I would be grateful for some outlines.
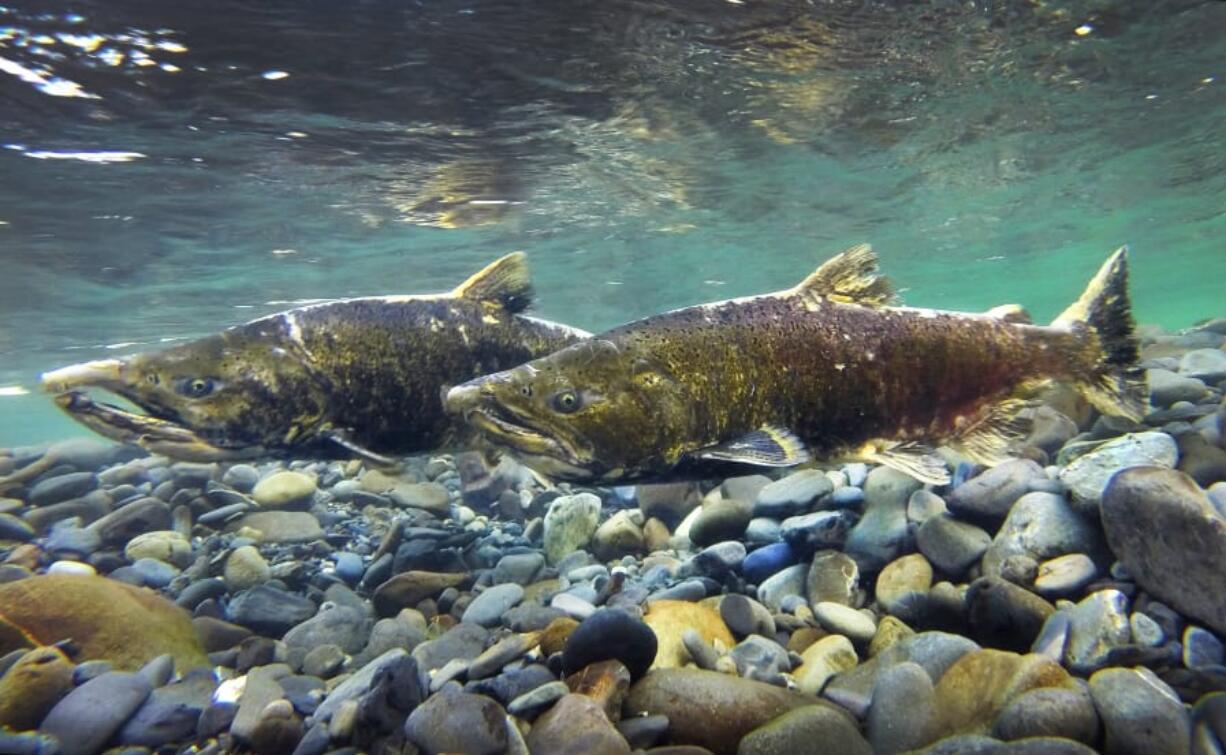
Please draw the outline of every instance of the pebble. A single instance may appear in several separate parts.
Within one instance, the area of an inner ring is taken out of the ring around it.
[[[72,690],[74,682],[74,671],[72,663],[58,648],[46,647],[25,651],[17,651],[19,656],[15,663],[6,670],[0,670],[0,728],[7,727],[16,731],[35,729],[59,700]]]
[[[795,472],[762,487],[754,500],[752,515],[756,517],[766,517],[782,519],[808,512],[818,499],[831,493],[835,487],[822,471],[811,469]]]
[[[360,555],[352,552],[342,552],[336,556],[335,569],[335,574],[350,585],[357,584],[362,578],[365,572],[365,566]]]
[[[907,515],[908,521],[921,524],[930,518],[946,513],[948,509],[944,500],[936,494],[926,489],[916,490],[909,498],[907,505]]]
[[[986,577],[975,581],[967,591],[966,600],[968,619],[973,635],[983,643],[988,646],[1022,650],[1030,647],[1050,615],[1055,611],[1054,607],[1044,599],[1023,588],[998,578]]]
[[[527,749],[534,755],[561,755],[581,752],[593,755],[629,755],[631,751],[629,745],[613,726],[598,703],[583,695],[570,694],[563,697],[551,708],[536,720],[526,740]]]
[[[657,518],[670,526],[675,526],[699,506],[702,499],[697,485],[689,482],[673,483],[637,486],[635,496],[640,510],[646,518]]]
[[[1126,645],[1131,641],[1131,632],[1128,615],[1128,599],[1117,590],[1103,590],[1092,593],[1066,612],[1070,618],[1069,635],[1065,651],[1065,663],[1075,673],[1087,674],[1104,665],[1112,649]]]
[[[1208,394],[1204,381],[1194,377],[1179,375],[1170,370],[1160,369],[1150,369],[1145,371],[1150,393],[1150,399],[1153,406],[1158,407],[1165,407],[1180,401],[1198,402]]]
[[[1210,384],[1216,384],[1226,380],[1226,352],[1219,348],[1204,348],[1192,350],[1182,356],[1178,370],[1179,374],[1186,377],[1199,379]]]
[[[248,464],[234,464],[225,471],[221,479],[222,483],[241,492],[250,493],[259,481],[260,473],[255,467]]]
[[[91,472],[78,472],[65,474],[45,479],[37,483],[32,487],[27,495],[27,499],[32,506],[46,506],[82,496],[96,488],[98,484],[97,476]]]
[[[95,568],[89,564],[75,561],[64,560],[60,560],[52,563],[47,569],[46,574],[73,575],[84,575],[89,576],[97,573]]]
[[[881,607],[889,614],[896,616],[906,622],[915,622],[922,618],[926,609],[928,594],[933,582],[934,573],[932,567],[922,554],[911,554],[897,559],[886,566],[878,576],[875,589],[876,598]]]
[[[876,632],[876,622],[861,612],[842,604],[830,602],[820,602],[813,606],[814,616],[821,625],[830,632],[845,635],[854,642],[867,643],[872,639]]]
[[[315,614],[317,608],[314,602],[309,599],[266,584],[260,584],[241,593],[230,602],[228,607],[229,621],[278,638],[292,627],[308,619]]]
[[[782,529],[781,522],[772,518],[759,517],[751,519],[746,527],[743,537],[747,544],[759,545],[778,544],[782,539]]]
[[[885,467],[877,467],[869,473],[864,486],[866,503],[863,515],[847,534],[844,551],[856,561],[862,571],[877,572],[901,553],[907,538],[907,521],[906,512],[907,502],[912,493],[920,488],[920,483],[907,475]]]
[[[63,755],[93,755],[103,750],[105,745],[123,725],[141,706],[153,691],[149,681],[139,674],[114,671],[105,673],[76,688],[54,706],[40,725],[40,731],[56,738],[59,742]]]
[[[694,545],[704,547],[719,542],[740,539],[744,533],[752,516],[752,508],[747,502],[731,499],[720,499],[705,505],[699,510],[689,529],[689,538]]]
[[[985,576],[1001,576],[1005,562],[1013,556],[1024,556],[1037,562],[1072,553],[1084,553],[1093,556],[1104,551],[1102,534],[1092,521],[1076,512],[1063,496],[1045,492],[1031,492],[1017,500],[983,556],[982,569]]]
[[[1140,586],[1162,601],[1220,633],[1226,633],[1226,602],[1221,599],[1221,575],[1226,573],[1226,523],[1193,480],[1181,472],[1155,467],[1139,467],[1121,472],[1113,478],[1102,499],[1102,523],[1111,549]]]
[[[382,674],[386,674],[407,663],[417,666],[403,648],[398,647],[389,650],[364,665],[332,689],[313,714],[316,721],[328,721],[346,701],[353,700],[366,693],[371,687],[374,680]]]
[[[304,653],[314,647],[327,644],[336,645],[349,654],[356,654],[365,647],[371,631],[371,623],[363,610],[326,601],[314,616],[296,625],[285,633],[283,640],[289,648],[301,648]]]
[[[505,583],[489,587],[478,595],[473,600],[463,614],[462,621],[488,627],[500,625],[503,616],[507,611],[519,603],[524,598],[524,589],[521,585],[514,583]]]
[[[493,675],[511,662],[523,656],[536,642],[538,638],[517,634],[512,634],[500,640],[480,654],[468,664],[467,671],[469,680],[478,679]]]
[[[316,492],[316,479],[312,476],[294,471],[278,471],[259,481],[251,491],[251,497],[260,507],[276,509],[302,505],[309,502]]]
[[[920,748],[931,740],[930,734],[936,724],[935,691],[933,683],[924,668],[913,662],[907,661],[883,669],[874,681],[871,706],[869,710],[866,729],[873,753],[877,755],[890,755]]]
[[[795,709],[753,730],[742,739],[736,751],[737,755],[783,755],[789,753],[804,753],[808,755],[873,755],[873,749],[860,733],[856,723],[846,713],[824,706],[812,705]]]
[[[719,609],[721,617],[730,630],[736,635],[743,637],[753,634],[759,634],[766,637],[773,637],[776,632],[776,624],[770,611],[761,603],[743,595],[734,593],[726,595],[721,601]]]
[[[398,506],[424,510],[440,517],[447,517],[450,513],[450,498],[447,488],[440,484],[432,482],[426,483],[398,483],[387,493],[387,497]]]
[[[506,712],[498,702],[486,696],[465,693],[457,687],[448,685],[416,708],[408,717],[403,727],[407,740],[429,753],[463,752],[472,755],[497,755],[506,751],[508,739],[504,723]]]
[[[324,533],[317,518],[309,512],[297,511],[259,511],[244,516],[227,527],[228,531],[249,530],[259,531],[266,543],[299,543],[323,539]]]
[[[271,568],[255,546],[247,545],[235,549],[226,560],[224,570],[224,580],[229,591],[234,594],[268,581],[271,577]]]
[[[1134,612],[1129,616],[1130,631],[1133,642],[1146,647],[1156,647],[1161,645],[1167,637],[1161,626],[1151,617],[1141,612]]]
[[[1148,755],[1152,753],[1180,755],[1190,753],[1191,725],[1183,705],[1172,689],[1148,669],[1107,668],[1096,672],[1089,680],[1090,692],[1105,729],[1105,751],[1122,755]]]
[[[835,675],[854,668],[858,664],[859,659],[851,642],[846,636],[836,634],[821,638],[804,650],[801,655],[802,661],[793,676],[798,689],[813,696],[819,694],[826,683]]]
[[[742,575],[751,583],[758,584],[787,567],[796,563],[798,559],[791,546],[783,542],[776,542],[759,548],[748,553],[741,565]]]
[[[587,545],[597,528],[601,507],[600,498],[587,492],[573,495],[561,496],[553,500],[544,519],[544,552],[549,563],[556,563],[569,554]]]
[[[144,558],[153,558],[183,569],[190,564],[192,559],[192,547],[186,537],[180,533],[172,530],[165,530],[145,533],[137,536],[127,543],[124,549],[124,554],[131,562]]]
[[[989,731],[1002,712],[1016,696],[1031,689],[1046,688],[1076,689],[1078,683],[1058,663],[1039,655],[1023,655],[995,649],[981,649],[964,654],[940,677],[935,686],[935,707],[938,712],[934,737],[939,738],[957,733]]]
[[[780,535],[798,554],[810,554],[816,551],[830,548],[841,549],[855,520],[855,515],[845,511],[819,511],[789,518],[781,522]]]
[[[774,641],[758,635],[750,635],[732,648],[729,655],[734,663],[737,673],[742,677],[770,683],[782,683],[782,674],[791,670],[791,664],[786,650]]]
[[[507,711],[512,715],[527,719],[531,719],[552,704],[571,692],[565,682],[559,681],[552,681],[516,697],[507,707]]]
[[[806,582],[806,595],[809,602],[814,605],[820,602],[832,602],[851,605],[856,595],[859,581],[859,568],[855,560],[840,551],[827,550],[816,553],[808,571]]]
[[[921,553],[940,571],[952,577],[958,577],[979,560],[989,547],[992,537],[984,530],[972,524],[959,521],[948,515],[938,515],[927,518],[916,532],[916,542]]]
[[[662,600],[650,603],[643,620],[657,638],[657,649],[652,668],[676,668],[684,665],[691,659],[683,640],[686,630],[694,630],[704,643],[725,650],[735,645],[735,639],[717,611],[707,605],[684,601]]]
[[[1226,658],[1226,649],[1221,641],[1210,632],[1200,627],[1189,625],[1185,630],[1182,638],[1183,654],[1183,664],[1190,669],[1198,669],[1210,666],[1221,666]]]
[[[694,563],[703,574],[719,579],[739,569],[747,556],[745,545],[738,541],[724,541],[706,547],[694,557]]]
[[[1097,515],[1106,484],[1120,470],[1137,466],[1174,468],[1178,458],[1178,447],[1173,438],[1162,432],[1144,432],[1125,435],[1107,442],[1092,451],[1076,458],[1060,471],[1059,478],[1069,489],[1073,506],[1084,515]]]
[[[190,739],[196,732],[200,716],[208,706],[217,685],[212,672],[206,669],[197,669],[186,674],[181,680],[156,688],[138,711],[127,721],[115,737],[116,741],[125,745],[134,745],[155,749],[171,743]]]
[[[759,585],[757,595],[758,600],[766,606],[773,612],[781,612],[783,601],[789,597],[801,597],[805,596],[809,565],[801,563],[788,567],[776,573]]]
[[[35,530],[25,521],[9,513],[0,513],[0,541],[7,540],[22,542],[28,542],[34,539],[36,535]]]
[[[1034,483],[1048,480],[1041,466],[1033,461],[1024,459],[1013,459],[993,467],[957,486],[946,497],[946,503],[951,511],[969,516],[998,521],[1007,515],[1015,502],[1030,490]]]
[[[1079,553],[1075,553],[1057,557],[1039,564],[1036,578],[1034,582],[1034,589],[1040,594],[1046,597],[1065,596],[1079,593],[1084,587],[1094,580],[1098,573],[1097,567],[1089,556]]]

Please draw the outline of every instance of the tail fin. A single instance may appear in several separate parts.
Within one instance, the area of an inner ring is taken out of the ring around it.
[[[1148,412],[1147,389],[1143,375],[1136,365],[1139,355],[1139,345],[1135,334],[1128,289],[1128,249],[1125,245],[1111,255],[1090,282],[1080,298],[1053,321],[1052,326],[1068,328],[1075,331],[1084,329],[1094,349],[1094,361],[1088,374],[1078,381],[1077,388],[1093,406],[1105,414],[1125,417],[1138,422]]]

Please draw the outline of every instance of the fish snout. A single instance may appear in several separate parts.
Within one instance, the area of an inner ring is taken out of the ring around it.
[[[62,394],[77,388],[96,387],[112,389],[125,385],[124,362],[117,359],[106,359],[71,365],[42,374],[40,381],[42,391],[53,394]]]
[[[444,408],[449,414],[466,415],[471,411],[479,407],[491,393],[484,382],[473,381],[450,388],[444,397]]]

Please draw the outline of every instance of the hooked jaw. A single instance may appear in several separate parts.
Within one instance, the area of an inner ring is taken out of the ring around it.
[[[45,392],[53,394],[63,394],[74,389],[88,387],[95,387],[118,392],[127,386],[124,379],[125,363],[117,359],[107,359],[72,365],[45,373],[41,377],[41,387]]]

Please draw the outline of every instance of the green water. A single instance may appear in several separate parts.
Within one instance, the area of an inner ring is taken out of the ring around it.
[[[118,2],[68,6],[11,4],[0,19],[0,266],[0,446],[36,443],[78,432],[34,387],[41,370],[200,335],[311,299],[446,290],[493,258],[515,248],[528,251],[539,296],[537,314],[595,330],[660,310],[791,286],[832,253],[859,241],[871,241],[908,304],[971,311],[1016,301],[1045,321],[1073,300],[1102,259],[1121,243],[1131,246],[1137,320],[1175,330],[1226,312],[1226,69],[1226,3],[905,3],[601,5],[491,2],[430,6],[374,2],[344,12],[301,4],[273,4],[278,14],[235,4],[227,13]],[[13,67],[77,83],[90,97],[52,96]],[[67,29],[103,37],[95,51],[44,40]],[[102,151],[140,152],[127,162],[95,162],[63,156]],[[451,210],[485,222],[449,223]],[[106,50],[126,51],[125,62],[112,66]],[[134,65],[143,49],[157,65]]]

